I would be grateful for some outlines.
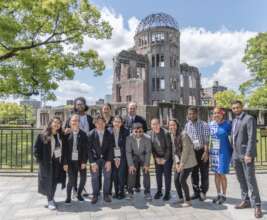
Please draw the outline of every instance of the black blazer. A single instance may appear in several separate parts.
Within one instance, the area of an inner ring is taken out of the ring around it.
[[[98,134],[96,129],[91,130],[88,137],[89,141],[89,152],[88,150],[89,161],[90,163],[94,163],[99,159],[103,159],[106,161],[112,161],[114,157],[113,150],[115,146],[115,141],[113,136],[106,128],[104,132],[102,147],[100,144]]]
[[[130,134],[129,130],[123,127],[120,130],[118,142],[119,148],[120,146],[121,155],[121,159],[125,159],[126,161],[126,139]],[[109,128],[108,129],[108,130],[112,135],[114,138],[113,128],[111,127]],[[116,147],[115,145],[114,143],[114,147]],[[114,140],[115,142],[115,137]]]
[[[88,132],[94,129],[95,127],[94,123],[93,122],[93,118],[89,115],[87,115],[87,119],[89,127],[89,131]],[[66,122],[65,124],[65,128],[70,128],[70,121],[71,117],[69,117]]]
[[[88,159],[88,148],[89,142],[86,133],[81,130],[80,129],[77,138],[78,159],[78,161],[81,165],[82,163],[86,164]],[[67,146],[66,161],[66,164],[70,164],[72,156],[73,144],[73,132],[69,133],[66,138]]]
[[[49,189],[50,189],[52,181],[53,181],[53,171],[51,153],[51,141],[45,142],[44,139],[43,134],[39,134],[33,147],[33,152],[36,159],[39,165],[38,178],[38,192],[44,195],[47,195]],[[63,169],[63,164],[65,160],[66,162],[66,145],[65,136],[61,136],[62,146],[62,153],[60,169],[55,180],[57,184],[58,183],[62,183],[62,190],[65,186],[66,182],[66,174],[64,170]]]
[[[136,115],[133,123],[141,123],[143,126],[144,132],[147,132],[147,124],[144,118],[138,115]],[[132,123],[131,118],[127,115],[125,119],[124,120],[124,127],[128,129],[128,130],[132,132]]]

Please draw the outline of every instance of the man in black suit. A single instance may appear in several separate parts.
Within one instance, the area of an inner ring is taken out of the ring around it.
[[[147,132],[147,124],[144,118],[138,115],[137,114],[137,104],[134,102],[130,102],[128,105],[128,114],[124,120],[124,127],[127,128],[132,134],[132,127],[134,123],[141,123],[143,127],[143,131],[146,132]],[[141,188],[140,179],[140,171],[139,167],[136,171],[136,183],[135,188],[136,192],[140,192],[140,186]]]
[[[115,149],[115,143],[113,135],[105,128],[105,120],[102,116],[98,116],[95,120],[95,124],[96,128],[92,130],[89,134],[89,161],[91,165],[92,184],[93,192],[92,204],[94,204],[98,201],[98,197],[100,189],[99,180],[99,174],[101,170],[103,170],[104,178],[104,185],[103,189],[104,197],[104,201],[111,202],[111,199],[109,194],[111,175],[111,163],[114,157],[113,152],[114,147]]]
[[[67,154],[66,152],[68,167],[68,174],[69,178],[67,186],[67,197],[65,203],[67,204],[71,203],[71,192],[73,187],[77,185],[78,171],[80,174],[80,181],[78,191],[78,195],[77,197],[80,202],[83,202],[84,200],[81,194],[86,182],[86,165],[88,158],[88,138],[85,132],[84,132],[80,129],[79,128],[79,115],[77,114],[73,114],[75,115],[72,115],[70,120],[71,132],[66,136],[67,144]]]

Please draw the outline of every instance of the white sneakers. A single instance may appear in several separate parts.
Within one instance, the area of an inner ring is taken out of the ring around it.
[[[56,206],[54,201],[52,200],[50,201],[48,201],[48,209],[52,210],[56,210]]]

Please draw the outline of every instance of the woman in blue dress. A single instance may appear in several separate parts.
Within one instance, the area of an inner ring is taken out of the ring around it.
[[[215,107],[213,111],[213,121],[209,122],[210,134],[210,159],[211,169],[215,174],[215,182],[217,193],[217,198],[213,199],[213,203],[221,204],[225,202],[226,198],[227,182],[226,174],[229,173],[229,168],[231,160],[232,152],[232,147],[230,143],[229,138],[231,131],[231,122],[224,119],[225,111],[221,108]]]

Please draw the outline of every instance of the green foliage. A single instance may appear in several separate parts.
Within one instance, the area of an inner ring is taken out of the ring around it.
[[[73,79],[74,75],[74,68],[84,69],[88,67],[92,69],[96,75],[101,75],[105,67],[104,63],[99,57],[96,51],[89,49],[87,51],[83,49],[85,39],[103,39],[110,38],[112,29],[108,23],[101,18],[101,14],[96,8],[86,0],[20,0],[4,1],[0,0],[0,96],[11,95],[11,94],[27,96],[40,94],[41,93],[46,95],[47,99],[56,99],[53,92],[58,86],[58,82],[67,79]]]
[[[244,101],[244,99],[243,95],[239,95],[239,94],[232,90],[224,90],[226,91],[218,92],[214,95],[215,103],[216,101],[216,106],[224,108],[231,108],[231,105],[232,101],[237,100],[237,99],[243,101]]]
[[[34,123],[33,111],[31,107],[29,106],[18,105],[17,103],[0,103],[0,124],[14,124],[21,123],[19,124],[25,123],[25,116],[28,123]]]
[[[244,57],[243,56],[243,61],[251,72],[253,78],[244,83],[240,86],[240,90],[244,93],[248,92],[249,96],[248,98],[250,107],[267,107],[267,97],[266,93],[267,89],[267,32],[263,33],[259,33],[256,37],[250,39],[248,42]]]

